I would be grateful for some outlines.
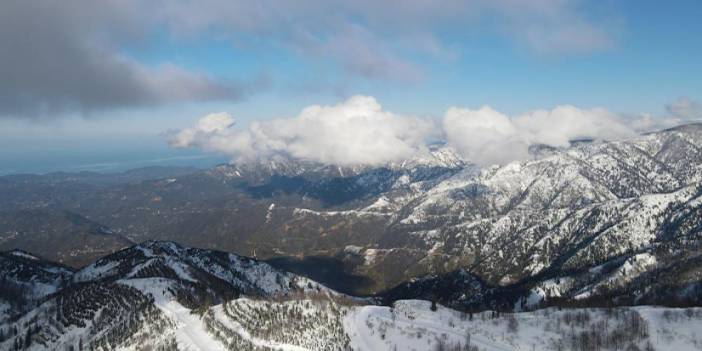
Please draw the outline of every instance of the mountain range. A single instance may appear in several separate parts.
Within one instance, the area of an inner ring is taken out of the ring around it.
[[[469,162],[448,146],[435,144],[425,156],[378,166],[343,167],[282,157],[245,163],[221,165],[207,170],[184,168],[151,168],[111,174],[85,172],[3,176],[0,181],[0,250],[18,249],[63,265],[63,270],[77,270],[112,252],[155,239],[252,257],[278,269],[309,278],[343,294],[372,297],[387,304],[403,299],[430,299],[462,310],[528,309],[557,304],[596,306],[649,304],[698,305],[702,298],[700,237],[702,228],[702,124],[689,124],[620,141],[578,140],[563,148],[534,144],[530,149],[531,159],[482,168]]]
[[[51,174],[1,177],[0,249],[20,248],[77,267],[114,249],[145,240],[170,240],[198,247],[219,249],[256,257],[322,279],[325,273],[309,271],[308,262],[324,259],[342,275],[358,277],[359,285],[341,289],[356,293],[377,293],[408,280],[430,274],[441,275],[461,268],[492,285],[507,286],[538,276],[560,275],[669,246],[677,247],[700,238],[700,186],[702,175],[702,125],[692,124],[617,142],[577,142],[570,148],[532,147],[532,160],[481,168],[464,161],[449,147],[436,146],[428,157],[377,167],[340,167],[287,159],[270,160],[238,165],[223,165],[207,170],[164,169],[153,179],[123,176]],[[82,232],[83,240],[60,240],[78,247],[42,249],[42,243],[25,242],[44,232],[48,239]],[[332,287],[337,282],[324,281]]]

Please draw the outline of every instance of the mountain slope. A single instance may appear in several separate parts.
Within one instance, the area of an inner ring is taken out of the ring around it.
[[[134,246],[104,257],[80,270],[74,271],[50,264],[26,253],[16,251],[0,254],[0,264],[4,278],[24,288],[24,296],[33,300],[16,304],[23,308],[8,309],[0,323],[2,349],[53,350],[70,346],[80,349],[83,345],[98,349],[154,347],[168,349],[177,344],[182,348],[190,346],[205,350],[211,349],[208,345],[219,345],[214,336],[206,332],[202,319],[193,313],[206,313],[212,305],[244,296],[254,298],[316,295],[334,297],[341,295],[305,278],[277,270],[266,264],[251,259],[222,252],[189,248],[170,242],[157,242],[151,241]],[[14,296],[3,286],[1,298],[8,299]]]
[[[27,284],[31,296],[41,296],[29,307],[0,321],[0,350],[254,350],[258,351],[381,350],[403,349],[420,351],[441,349],[482,350],[531,350],[537,347],[544,350],[621,349],[696,350],[702,342],[696,332],[702,324],[702,311],[698,308],[679,309],[655,307],[590,309],[545,309],[525,313],[461,312],[421,300],[400,300],[388,306],[372,305],[370,300],[344,296],[307,279],[274,269],[265,263],[223,252],[190,248],[170,242],[149,241],[111,254],[76,272],[41,260],[25,252],[16,251],[0,254],[2,275]],[[466,273],[454,277],[454,281],[468,278]],[[471,286],[478,291],[482,289],[479,281]],[[53,286],[48,291],[39,283]]]
[[[353,273],[372,278],[375,282],[371,290],[379,290],[428,273],[441,274],[463,268],[495,287],[521,284],[535,278],[561,275],[595,266],[616,258],[630,257],[650,248],[663,245],[685,248],[684,240],[698,241],[702,232],[699,219],[702,171],[702,135],[701,125],[690,125],[626,141],[579,145],[573,148],[555,149],[533,160],[480,170],[467,166],[447,177],[429,181],[407,178],[379,196],[368,206],[334,210],[297,208],[289,215],[277,204],[274,214],[282,216],[280,227],[266,227],[272,234],[266,237],[273,244],[277,238],[300,238],[315,237],[323,243],[333,238],[323,249],[319,244],[306,247],[308,253],[318,251],[350,262],[361,261],[353,267]],[[287,242],[277,244],[274,250],[286,246]]]
[[[73,269],[61,265],[46,261],[26,252],[18,250],[0,252],[0,323],[7,321],[10,317],[27,311],[32,308],[45,297],[58,291],[68,284],[73,273]]]

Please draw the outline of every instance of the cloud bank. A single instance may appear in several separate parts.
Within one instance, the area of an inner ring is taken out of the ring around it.
[[[223,153],[238,161],[272,157],[277,155],[338,165],[378,165],[425,155],[428,151],[427,140],[437,135],[443,135],[447,144],[457,150],[466,160],[481,165],[500,164],[528,158],[530,145],[541,144],[559,147],[568,146],[572,140],[583,138],[614,140],[631,137],[637,134],[630,120],[601,108],[583,109],[568,105],[558,106],[550,110],[537,110],[510,117],[487,106],[476,109],[450,107],[439,124],[426,119],[399,115],[384,110],[372,96],[355,96],[334,106],[311,106],[304,109],[298,116],[251,123],[247,128],[237,129],[233,117],[226,113],[215,113],[202,117],[193,127],[170,133],[169,143],[175,147],[196,147],[208,151]]]
[[[375,165],[409,158],[426,151],[425,139],[432,131],[432,123],[425,119],[397,115],[383,110],[374,98],[365,96],[355,96],[334,106],[322,106],[316,105],[305,108],[297,117],[250,123],[247,129],[239,130],[234,129],[234,119],[227,113],[210,114],[201,118],[194,127],[182,130],[172,134],[170,138],[170,144],[175,147],[199,147],[205,150],[225,153],[240,161],[279,155],[337,165]]]

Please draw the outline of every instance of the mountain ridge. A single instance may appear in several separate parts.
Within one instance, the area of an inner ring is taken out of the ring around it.
[[[219,251],[196,249],[171,242],[147,241],[106,256],[77,271],[45,261],[21,251],[0,252],[0,269],[3,279],[13,276],[17,283],[39,280],[35,274],[9,275],[17,270],[7,262],[20,263],[30,268],[44,267],[48,273],[65,274],[50,292],[38,285],[25,290],[46,292],[33,301],[25,301],[25,309],[13,310],[3,307],[9,302],[5,283],[0,289],[0,348],[10,350],[88,349],[93,350],[241,350],[383,350],[404,345],[422,350],[470,345],[469,350],[507,350],[536,344],[555,349],[576,348],[583,342],[597,343],[604,349],[615,349],[625,344],[646,348],[661,337],[670,338],[669,328],[676,328],[676,344],[679,350],[694,350],[698,341],[693,327],[702,321],[702,311],[698,308],[675,309],[651,306],[591,308],[597,304],[567,304],[563,301],[551,301],[558,309],[534,302],[532,296],[514,292],[513,296],[501,295],[465,271],[453,276],[452,281],[421,279],[407,284],[415,299],[409,300],[400,294],[383,301],[340,294],[313,281],[279,270],[257,260]],[[501,302],[484,305],[453,305],[460,310],[449,309],[433,301],[458,301],[465,297]],[[567,330],[576,330],[580,336],[596,331],[600,337],[572,339]],[[438,290],[457,294],[449,300],[435,294]],[[549,335],[548,344],[533,335]],[[554,328],[559,322],[570,328]],[[426,300],[415,300],[423,297],[419,292],[428,294]],[[699,266],[699,257],[690,264]],[[498,337],[506,331],[510,338]],[[563,307],[582,307],[578,309],[560,309]]]
[[[285,167],[268,164],[249,164],[248,175],[242,173],[244,165],[226,165],[186,175],[144,181],[140,183],[84,189],[80,191],[43,194],[45,200],[14,204],[12,208],[55,208],[73,211],[137,243],[146,240],[171,240],[198,247],[220,249],[285,264],[285,268],[314,277],[363,277],[364,285],[344,291],[355,294],[375,294],[392,288],[419,276],[440,276],[463,268],[491,286],[506,287],[544,277],[563,276],[613,260],[630,258],[653,246],[665,245],[686,252],[685,241],[699,241],[700,186],[702,175],[702,129],[699,125],[688,125],[644,135],[622,141],[579,143],[571,147],[553,148],[533,159],[481,168],[464,161],[456,163],[445,146],[435,146],[433,162],[401,163],[384,167],[350,169],[286,160]],[[333,274],[318,274],[310,263],[316,256],[329,261]],[[0,208],[9,204],[0,200]]]

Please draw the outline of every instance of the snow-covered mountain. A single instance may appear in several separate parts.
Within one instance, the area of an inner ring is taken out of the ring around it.
[[[627,301],[644,298],[653,301],[667,290],[679,291],[674,301],[688,301],[700,288],[699,270],[692,263],[699,259],[702,209],[702,124],[691,124],[625,140],[608,142],[576,141],[568,148],[533,145],[530,160],[483,168],[474,166],[447,147],[436,147],[429,158],[370,168],[344,169],[298,162],[220,166],[208,174],[224,184],[233,184],[255,199],[250,202],[260,206],[260,221],[249,230],[255,232],[234,250],[257,250],[265,257],[326,256],[339,261],[353,274],[370,280],[356,292],[382,292],[406,298],[446,295],[446,302],[476,303],[484,295],[494,304],[498,296],[510,295],[510,302],[521,294],[532,294],[530,305],[552,298],[580,299],[597,295],[615,295]],[[648,280],[662,283],[644,293],[631,294]],[[453,283],[451,293],[425,291],[431,286],[445,286]],[[265,176],[253,183],[245,181],[252,168]],[[422,289],[403,289],[404,283],[419,278],[409,286],[423,285]],[[474,294],[475,282],[490,294]],[[285,263],[292,267],[304,266],[306,262]],[[456,275],[469,278],[459,284]],[[577,285],[560,282],[577,281]]]
[[[433,178],[412,179],[413,168],[398,177],[392,186],[358,206],[348,208],[320,209],[294,208],[291,220],[283,221],[289,234],[291,227],[313,226],[334,236],[373,222],[374,233],[358,240],[360,234],[349,240],[343,251],[346,257],[356,256],[362,263],[355,268],[355,273],[373,277],[379,290],[416,277],[452,275],[457,269],[478,278],[485,286],[499,288],[530,288],[540,286],[539,294],[552,297],[584,297],[587,289],[631,289],[623,286],[662,272],[687,272],[684,278],[672,278],[667,282],[677,281],[681,290],[699,291],[700,271],[690,264],[676,270],[682,261],[699,259],[702,225],[702,125],[688,125],[624,141],[597,143],[579,143],[573,147],[536,152],[533,160],[480,169],[467,165]],[[563,280],[589,275],[591,285],[556,289],[544,288],[552,279]],[[616,279],[608,275],[618,270],[626,272],[627,279]]]
[[[245,180],[251,183],[265,183],[273,176],[295,177],[300,176],[310,179],[315,178],[352,177],[372,170],[376,168],[384,168],[397,171],[418,168],[459,168],[468,164],[453,148],[437,143],[431,145],[427,152],[414,158],[396,162],[391,162],[381,166],[362,165],[352,166],[340,166],[279,156],[263,160],[254,160],[235,164],[221,165],[207,171],[212,176],[228,180]]]
[[[254,296],[268,296],[286,294],[295,291],[307,292],[329,290],[306,278],[277,270],[267,264],[245,257],[219,251],[205,250],[187,247],[171,242],[148,241],[104,257],[72,274],[72,283],[76,284],[85,282],[126,280],[136,278],[164,277],[180,281],[187,285],[200,286],[213,291],[207,291],[213,297],[219,297],[219,292],[212,287],[222,286],[222,291],[233,291],[239,294]]]
[[[170,242],[149,241],[102,258],[76,272],[19,251],[2,253],[2,275],[9,281],[26,286],[24,292],[35,298],[21,310],[6,311],[0,323],[0,350],[244,350],[273,351],[361,350],[376,351],[401,349],[418,351],[433,350],[570,350],[589,349],[618,350],[626,348],[653,350],[697,350],[702,343],[697,331],[702,325],[702,310],[653,307],[565,309],[547,308],[531,312],[489,311],[479,312],[457,311],[428,301],[416,300],[400,300],[385,306],[373,304],[374,300],[357,298],[337,293],[311,280],[278,270],[256,260],[222,252],[190,248]],[[12,296],[2,289],[2,298]]]
[[[275,269],[269,265],[252,259],[218,251],[189,248],[170,242],[149,241],[111,254],[77,271],[44,261],[25,252],[15,251],[0,254],[3,284],[0,294],[3,308],[0,323],[1,338],[0,349],[54,350],[68,348],[112,349],[117,348],[142,349],[148,345],[169,349],[172,345],[198,346],[200,341],[183,323],[191,323],[204,328],[203,319],[193,313],[207,313],[211,306],[242,297],[257,299],[267,298],[284,299],[293,297],[324,296],[335,299],[345,297],[309,279]],[[204,329],[193,333],[208,334]]]
[[[4,322],[11,316],[25,312],[35,306],[39,301],[63,288],[70,280],[74,270],[67,267],[44,260],[24,251],[18,250],[13,250],[6,252],[0,252],[0,323]]]

